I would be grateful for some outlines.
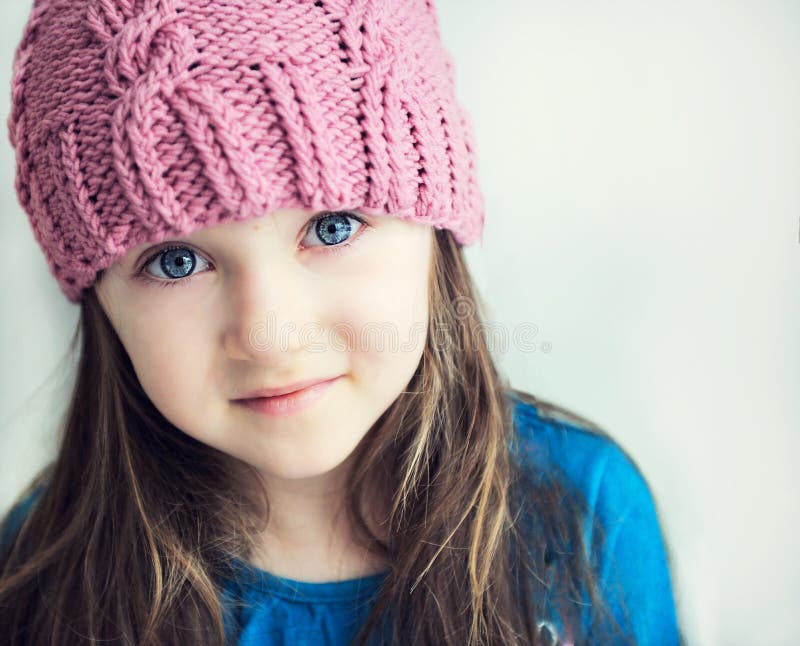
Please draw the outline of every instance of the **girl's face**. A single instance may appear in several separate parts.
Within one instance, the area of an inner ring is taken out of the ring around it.
[[[96,286],[101,303],[130,358],[141,385],[153,403],[170,422],[194,438],[255,466],[268,479],[302,479],[320,475],[340,466],[379,417],[408,385],[420,360],[426,340],[428,313],[427,299],[433,235],[432,227],[385,216],[366,216],[356,211],[315,212],[285,208],[258,219],[222,224],[160,243],[139,245],[103,273]],[[256,389],[283,387],[302,381],[338,377],[311,406],[282,417],[256,412],[234,400]]]

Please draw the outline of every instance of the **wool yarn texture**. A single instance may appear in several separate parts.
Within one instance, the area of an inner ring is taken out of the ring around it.
[[[453,60],[442,44],[435,6],[428,0],[36,0],[15,55],[8,132],[16,154],[16,189],[35,236],[64,295],[76,304],[100,272],[142,242],[155,243],[223,222],[259,217],[277,209],[356,210],[368,215],[386,215],[450,230],[459,244],[468,245],[482,238],[485,205],[477,177],[476,152],[470,116],[456,99]]]

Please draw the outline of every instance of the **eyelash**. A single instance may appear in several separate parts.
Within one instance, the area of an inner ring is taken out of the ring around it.
[[[134,273],[134,278],[159,287],[171,287],[179,284],[184,285],[198,274],[194,273],[187,277],[178,279],[166,280],[152,277],[145,271],[146,267],[162,254],[175,249],[192,249],[186,244],[171,244],[159,249],[149,256]],[[306,229],[306,234],[319,221],[335,213],[343,213],[362,224],[358,230],[358,234],[355,238],[336,245],[321,245],[321,253],[332,254],[339,254],[359,240],[372,228],[361,218],[350,211],[324,211],[310,220]]]

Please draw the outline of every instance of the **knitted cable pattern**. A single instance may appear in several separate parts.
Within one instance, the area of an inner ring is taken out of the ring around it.
[[[35,236],[62,291],[75,304],[97,275],[136,245],[186,235],[199,228],[263,215],[278,208],[355,209],[370,215],[388,215],[450,229],[461,244],[470,244],[482,236],[485,208],[477,179],[475,145],[468,112],[456,102],[452,59],[442,45],[434,5],[426,0],[36,0],[15,55],[8,133],[17,157],[16,189]]]

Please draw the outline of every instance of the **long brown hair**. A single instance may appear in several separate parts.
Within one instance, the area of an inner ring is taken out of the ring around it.
[[[587,513],[584,500],[556,477],[533,471],[516,450],[511,396],[536,406],[541,415],[560,416],[603,435],[591,422],[511,387],[497,370],[481,329],[484,307],[473,284],[461,248],[447,230],[436,230],[430,281],[430,318],[426,348],[413,379],[357,446],[350,475],[346,511],[361,543],[389,560],[392,567],[354,644],[381,637],[398,644],[502,645],[551,643],[540,625],[552,619],[543,600],[550,598],[573,639],[604,643],[624,632],[607,608],[586,553],[580,529]],[[80,346],[74,390],[62,424],[57,458],[40,471],[20,498],[41,487],[41,495],[17,534],[0,555],[0,633],[14,644],[67,645],[102,639],[124,644],[224,644],[231,610],[218,596],[223,582],[235,576],[231,556],[247,561],[269,516],[269,500],[255,469],[179,431],[158,412],[141,388],[127,354],[91,289],[85,293],[71,349]],[[365,518],[367,501],[377,482],[389,493],[388,541],[373,535]]]

